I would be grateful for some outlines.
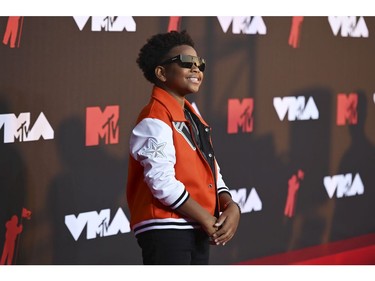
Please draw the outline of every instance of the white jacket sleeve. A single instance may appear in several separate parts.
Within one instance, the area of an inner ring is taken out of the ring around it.
[[[223,179],[222,175],[220,171],[220,167],[215,159],[216,163],[217,169],[217,183],[218,191],[219,195],[220,193],[225,191],[229,193],[230,193],[229,189],[226,185]]]
[[[133,129],[130,139],[130,152],[133,158],[140,162],[144,169],[144,179],[154,196],[158,199],[165,205],[175,209],[177,208],[187,200],[189,195],[182,182],[178,181],[175,177],[175,172],[174,167],[176,162],[176,158],[172,135],[172,129],[161,120],[152,118],[145,118]]]

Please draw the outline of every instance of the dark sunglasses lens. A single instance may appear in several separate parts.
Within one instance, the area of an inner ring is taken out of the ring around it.
[[[179,65],[184,68],[192,68],[192,67],[194,63],[192,62],[180,62]]]
[[[203,59],[198,57],[191,56],[185,55],[180,55],[180,57],[181,67],[188,68],[192,68],[193,64],[195,64],[199,69],[199,70],[203,72],[205,68],[205,63]]]
[[[205,62],[202,62],[198,67],[201,72],[204,72],[205,68]]]

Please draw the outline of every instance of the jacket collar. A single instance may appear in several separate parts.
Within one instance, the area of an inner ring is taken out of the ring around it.
[[[161,88],[157,86],[154,86],[152,92],[152,97],[162,103],[167,109],[170,113],[174,121],[186,121],[185,115],[183,109],[176,99],[166,91]],[[188,100],[185,99],[185,107],[190,108],[188,109],[196,115],[197,115],[201,122],[206,126],[208,126],[204,120],[201,117],[195,110]]]

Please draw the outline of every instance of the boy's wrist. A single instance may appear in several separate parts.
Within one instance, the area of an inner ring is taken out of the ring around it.
[[[241,208],[238,203],[232,200],[227,202],[226,202],[223,207],[223,210],[226,210],[229,205],[233,203],[233,204],[237,205],[240,215],[242,213],[241,210]]]

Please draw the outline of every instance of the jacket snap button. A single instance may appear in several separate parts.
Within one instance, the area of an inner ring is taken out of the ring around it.
[[[211,187],[214,185],[210,184],[208,186],[209,188],[213,188]]]

